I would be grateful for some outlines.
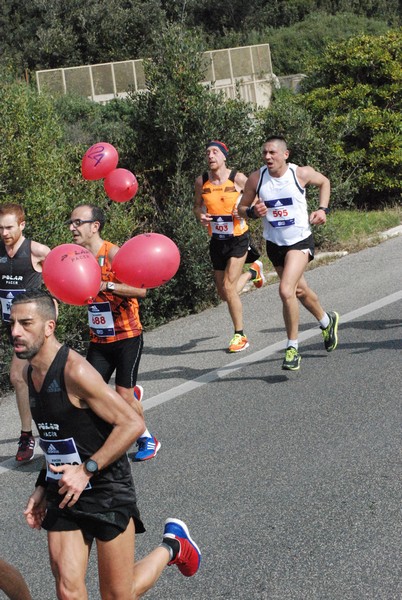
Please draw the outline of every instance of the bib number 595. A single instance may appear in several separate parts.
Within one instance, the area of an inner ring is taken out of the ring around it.
[[[287,217],[288,215],[288,210],[286,209],[274,209],[273,212],[273,217],[277,218],[280,217]]]

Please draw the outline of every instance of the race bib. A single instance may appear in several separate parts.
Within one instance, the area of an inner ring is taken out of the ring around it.
[[[230,215],[218,216],[220,215],[212,215],[212,220],[210,223],[211,228],[212,236],[219,239],[224,239],[233,236],[234,232],[234,228],[233,217]]]
[[[283,198],[275,200],[263,201],[268,210],[267,219],[271,226],[276,228],[281,227],[287,227],[295,224],[295,210],[292,198]]]
[[[111,337],[115,335],[114,321],[109,301],[104,302],[97,302],[88,305],[88,314],[89,326],[93,334],[99,337]]]
[[[4,322],[9,322],[10,318],[11,306],[12,302],[17,295],[22,293],[26,291],[24,288],[19,290],[0,290],[0,298],[1,302],[2,318]]]
[[[50,469],[50,465],[53,465],[57,467],[65,465],[80,465],[82,462],[76,446],[74,438],[69,438],[62,440],[56,440],[48,441],[41,438],[40,437],[39,444],[45,456],[47,469],[46,480],[49,482],[55,483],[62,478],[62,473],[53,473]],[[91,489],[91,486],[89,482],[85,489]]]

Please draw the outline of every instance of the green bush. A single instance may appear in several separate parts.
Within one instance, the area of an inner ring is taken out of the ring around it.
[[[342,162],[338,159],[334,160],[334,154],[329,149],[329,140],[315,123],[312,115],[296,95],[287,89],[275,91],[270,107],[259,112],[258,117],[261,123],[260,128],[263,133],[261,144],[271,135],[281,135],[286,138],[290,152],[290,161],[300,165],[310,165],[327,176],[331,182],[331,208],[345,208],[353,204],[357,190],[354,180],[350,175],[350,169],[341,168]],[[308,195],[309,208],[313,209],[317,206],[318,194],[316,188],[310,188]]]
[[[402,62],[402,29],[382,36],[359,36],[337,45],[331,44],[321,58],[317,61],[311,74],[303,84],[305,93],[297,97],[297,101],[309,111],[316,126],[328,142],[329,153],[354,180],[359,193],[355,198],[356,205],[374,207],[385,202],[399,201],[402,188]]]
[[[269,43],[270,47],[274,71],[276,75],[283,75],[295,73],[306,73],[312,60],[321,56],[330,42],[336,44],[344,41],[351,37],[361,34],[376,35],[384,34],[388,31],[389,27],[385,20],[383,21],[372,19],[349,12],[340,13],[335,15],[319,11],[311,12],[304,20],[299,21],[288,27],[275,28],[271,27],[264,31],[264,36],[261,40]]]

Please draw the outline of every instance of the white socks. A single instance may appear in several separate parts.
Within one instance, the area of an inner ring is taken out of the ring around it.
[[[323,317],[319,322],[320,326],[322,329],[326,329],[330,323],[330,319],[327,313],[326,314],[325,312]]]

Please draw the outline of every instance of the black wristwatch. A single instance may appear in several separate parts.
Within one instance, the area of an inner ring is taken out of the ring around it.
[[[327,216],[328,213],[329,215],[330,209],[326,207],[321,206],[317,209],[319,210],[323,210]]]
[[[84,462],[84,466],[87,472],[93,475],[97,474],[99,472],[99,468],[97,462],[94,460],[90,458],[91,459],[88,459]]]

